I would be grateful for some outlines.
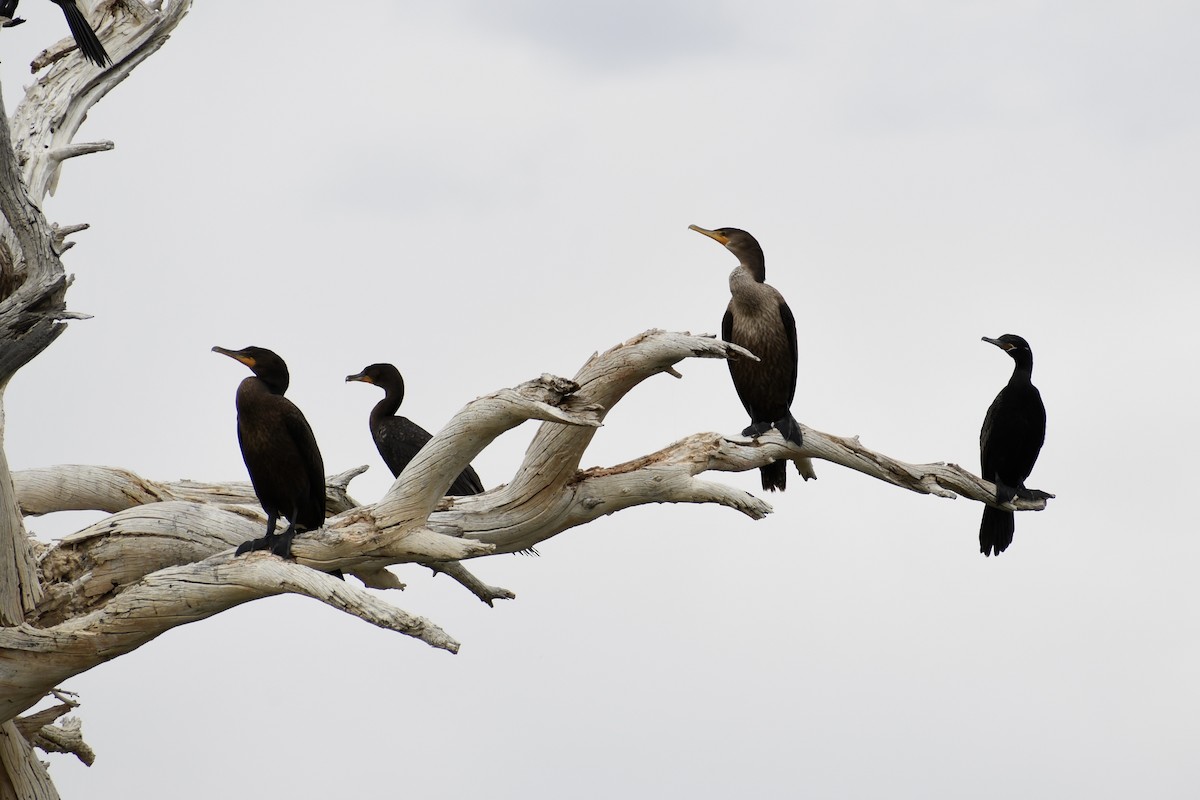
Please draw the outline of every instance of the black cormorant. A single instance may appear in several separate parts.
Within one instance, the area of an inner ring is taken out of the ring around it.
[[[1045,438],[1046,413],[1039,391],[1031,382],[1033,360],[1030,345],[1020,336],[1006,334],[996,339],[985,337],[981,339],[1005,350],[1015,361],[1014,371],[1007,385],[1000,391],[987,411],[980,435],[982,477],[996,484],[996,500],[1000,503],[1009,502],[1015,496],[1028,494],[1024,484],[1036,461]],[[1011,544],[1015,528],[1014,513],[985,505],[979,535],[981,553],[988,555],[1001,553]]]
[[[15,16],[19,0],[0,0],[0,16],[3,20],[0,24],[3,27],[13,27],[25,23],[24,19]]]
[[[75,0],[51,0],[57,5],[61,7],[68,23],[72,35],[81,53],[90,61],[97,66],[102,68],[112,63],[110,58],[90,24],[79,8]]]
[[[367,367],[357,374],[346,377],[346,381],[360,381],[378,386],[385,391],[385,396],[373,408],[369,417],[370,430],[378,451],[394,476],[399,476],[403,469],[432,437],[430,433],[406,417],[395,415],[404,398],[405,389],[402,375],[394,365],[386,363],[377,363]],[[474,469],[469,464],[449,488],[447,495],[458,496],[483,493],[484,488]]]
[[[765,258],[759,243],[748,232],[734,228],[706,229],[691,224],[689,228],[720,242],[739,259],[739,264],[729,276],[731,298],[722,322],[722,338],[754,353],[761,360],[738,359],[727,362],[736,391],[752,422],[742,433],[747,436],[758,436],[775,427],[785,439],[802,446],[801,430],[789,411],[795,392],[798,369],[797,331],[793,315],[782,295],[765,281]],[[764,490],[784,490],[786,486],[786,460],[780,460],[759,468]]]
[[[265,548],[284,558],[289,557],[292,539],[298,531],[319,529],[324,522],[326,498],[323,461],[312,430],[301,411],[284,396],[290,381],[286,363],[273,351],[254,346],[235,351],[213,346],[213,351],[226,355],[248,366],[255,374],[241,381],[236,396],[237,422],[239,444],[254,490],[268,518],[266,537],[239,545],[237,554]],[[281,535],[274,534],[279,515],[289,519],[288,527]]]
[[[62,9],[76,45],[87,60],[102,68],[112,63],[111,59],[91,26],[77,4],[76,0],[50,0]],[[24,21],[14,17],[19,0],[1,0],[0,5],[0,16],[10,19],[6,27],[19,24]]]

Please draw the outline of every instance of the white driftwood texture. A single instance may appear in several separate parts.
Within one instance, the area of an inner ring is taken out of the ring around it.
[[[696,434],[621,466],[580,471],[579,464],[593,433],[608,412],[633,386],[689,357],[749,357],[742,349],[707,336],[649,331],[590,359],[574,380],[546,376],[476,399],[459,411],[408,466],[378,504],[356,507],[349,501],[331,505],[327,526],[296,538],[293,564],[263,553],[231,560],[231,548],[261,534],[264,517],[243,485],[162,484],[113,468],[69,466],[16,474],[17,500],[27,514],[82,508],[117,511],[103,521],[40,550],[38,564],[42,599],[26,616],[27,625],[0,631],[0,645],[16,651],[42,650],[49,636],[56,657],[24,664],[19,658],[1,669],[0,707],[18,714],[68,676],[148,642],[168,628],[205,618],[239,603],[287,590],[308,595],[369,621],[453,651],[458,646],[429,622],[382,609],[376,598],[323,573],[339,569],[377,588],[403,588],[386,567],[406,563],[426,564],[453,577],[486,602],[514,596],[510,591],[483,583],[458,562],[483,555],[521,551],[573,527],[631,506],[649,503],[716,503],[758,519],[771,512],[770,505],[753,495],[697,476],[709,471],[748,471],[780,458],[828,460],[913,491],[990,502],[995,487],[953,464],[906,464],[863,447],[856,441],[804,428],[805,446],[798,447],[772,432],[756,440],[713,433]],[[544,422],[509,483],[480,495],[445,499],[443,493],[463,467],[500,434],[531,418]],[[1044,508],[1045,497],[1011,504],[1017,510]],[[345,474],[332,480],[332,495],[345,498]],[[87,646],[72,643],[86,633]]]
[[[94,11],[83,1],[79,2],[115,62],[104,70],[85,62],[69,38],[49,48],[31,65],[38,77],[16,109],[11,125],[0,98],[0,624],[6,634],[28,629],[27,618],[44,598],[34,559],[35,543],[27,538],[10,471],[3,450],[3,392],[15,372],[46,349],[62,333],[64,321],[82,316],[66,310],[65,292],[70,282],[58,256],[72,245],[65,237],[88,227],[83,224],[51,225],[41,212],[43,199],[56,188],[62,164],[70,158],[111,149],[111,142],[77,143],[73,140],[89,109],[165,43],[191,6],[191,0],[140,2],[136,0],[102,0]],[[58,794],[32,748],[69,749],[79,754],[87,751],[77,728],[44,726],[35,731],[21,731],[8,714],[0,730],[0,798],[58,799]],[[32,669],[44,656],[8,650],[0,652],[0,664],[26,663],[19,671]],[[21,687],[13,685],[11,695],[15,699],[22,695]]]
[[[297,537],[293,550],[298,564],[323,571],[340,570],[361,575],[369,585],[397,587],[384,568],[394,564],[423,563],[448,573],[488,601],[512,594],[480,583],[459,565],[444,564],[484,555],[523,551],[565,530],[634,505],[668,502],[717,503],[758,519],[771,512],[769,504],[747,492],[697,477],[709,471],[748,471],[779,458],[828,460],[912,491],[992,502],[995,486],[952,464],[907,464],[865,448],[859,442],[804,427],[805,445],[800,448],[772,432],[756,440],[713,433],[694,434],[647,456],[617,466],[580,471],[579,464],[593,432],[610,409],[633,386],[689,357],[746,357],[738,347],[704,336],[651,330],[589,360],[575,381],[547,376],[479,398],[458,412],[407,467],[380,501],[373,506],[331,505],[326,527]],[[55,625],[96,609],[157,570],[194,564],[262,534],[263,516],[244,486],[154,483],[126,471],[109,468],[71,466],[16,473],[18,500],[28,514],[83,507],[120,512],[47,548],[38,558],[45,598],[28,618],[40,625]],[[530,418],[544,421],[510,482],[480,495],[452,498],[441,496],[461,469],[497,436]],[[1016,510],[1045,508],[1045,497],[1008,504]],[[345,496],[344,475],[331,480],[338,496]]]
[[[206,484],[188,480],[165,483],[152,481],[120,468],[89,465],[58,465],[53,467],[23,470],[13,476],[22,515],[33,516],[72,510],[94,510],[112,513],[150,503],[174,500],[259,506],[249,482],[233,482],[226,484]],[[327,503],[330,513],[338,513],[360,505],[347,493],[349,481],[366,471],[366,465],[326,478]]]

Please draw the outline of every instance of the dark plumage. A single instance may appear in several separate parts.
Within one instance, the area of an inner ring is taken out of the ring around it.
[[[14,27],[25,22],[25,19],[14,17],[16,12],[19,0],[0,0],[0,19],[4,20],[0,23],[0,27]]]
[[[385,391],[385,396],[372,409],[369,419],[370,430],[378,451],[394,476],[398,476],[408,464],[432,437],[430,433],[406,417],[395,415],[404,398],[405,390],[402,375],[393,364],[379,363],[370,365],[357,374],[346,377],[346,381],[360,381],[378,386]],[[482,493],[485,489],[474,469],[469,464],[449,488],[447,495],[458,496]]]
[[[719,242],[738,258],[739,264],[729,276],[731,298],[722,322],[722,339],[748,349],[761,360],[738,359],[727,362],[735,389],[751,420],[743,435],[758,436],[775,427],[787,439],[798,445],[802,444],[801,430],[790,412],[798,374],[798,352],[796,324],[792,313],[782,295],[765,281],[765,258],[760,245],[749,233],[735,228],[705,229],[693,224],[688,227]],[[786,461],[780,460],[760,468],[763,489],[783,491],[786,487]],[[815,476],[810,470],[805,473],[797,463],[797,468],[806,478]]]
[[[249,347],[236,351],[214,346],[213,351],[226,355],[248,366],[255,374],[241,381],[236,396],[238,441],[255,492],[268,517],[266,537],[241,544],[237,550],[238,555],[254,550],[267,549],[284,558],[289,557],[292,539],[298,531],[319,529],[325,520],[325,486],[323,460],[311,428],[300,410],[284,396],[290,381],[287,365],[275,352],[259,347]],[[287,517],[290,526],[281,534],[275,535],[279,515]]]
[[[112,63],[111,59],[88,21],[78,6],[76,0],[50,0],[62,9],[72,35],[77,47],[87,60],[102,68]],[[20,0],[0,0],[0,16],[9,19],[3,26],[8,27],[17,25],[25,21],[14,16]]]
[[[1045,437],[1046,413],[1039,391],[1031,382],[1033,360],[1030,345],[1020,336],[1006,334],[996,339],[981,339],[1005,350],[1014,359],[1015,367],[1008,384],[1000,391],[987,411],[980,435],[982,477],[996,484],[996,498],[999,503],[1009,502],[1015,496],[1030,496],[1024,485],[1037,459]],[[1011,544],[1015,528],[1014,512],[985,506],[979,534],[981,552],[986,555],[1001,553]]]
[[[51,0],[62,9],[73,37],[81,53],[90,61],[97,66],[102,68],[112,63],[102,44],[88,21],[79,8],[75,0]]]

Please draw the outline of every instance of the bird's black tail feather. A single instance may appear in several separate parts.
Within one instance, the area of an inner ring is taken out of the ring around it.
[[[447,495],[456,496],[464,496],[484,493],[484,488],[479,477],[473,468],[469,464],[456,479],[447,491]]]
[[[987,556],[994,554],[998,555],[1010,545],[1013,539],[1015,528],[1015,522],[1014,513],[986,506],[984,510],[979,534],[980,552]]]
[[[79,49],[87,59],[97,66],[104,67],[112,63],[111,59],[105,50],[102,44],[74,0],[58,3],[62,8],[73,37]]]
[[[799,446],[803,446],[803,439],[801,430],[799,424],[790,413],[786,417],[779,420],[774,423],[775,427],[785,439]]]
[[[779,460],[770,464],[760,467],[762,486],[764,490],[771,491],[778,490],[783,492],[786,488],[786,481],[787,477],[786,470],[787,461],[783,460]]]

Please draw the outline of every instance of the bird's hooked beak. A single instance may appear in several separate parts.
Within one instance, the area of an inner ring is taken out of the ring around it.
[[[371,377],[363,373],[358,373],[358,374],[346,376],[345,381],[347,382],[356,381],[365,382],[369,384],[375,384]]]
[[[256,360],[252,357],[243,353],[242,351],[235,351],[217,346],[213,346],[211,351],[223,354],[236,360],[253,369],[256,365]]]
[[[1007,352],[1016,348],[1015,344],[1009,342],[1005,342],[987,337],[981,337],[981,340],[992,344]]]
[[[689,225],[689,229],[700,233],[717,241],[723,245],[728,245],[730,240],[728,236],[720,232],[702,228],[702,227],[693,224]]]

